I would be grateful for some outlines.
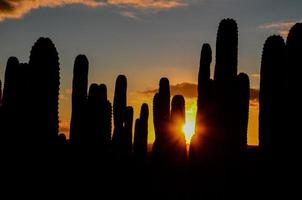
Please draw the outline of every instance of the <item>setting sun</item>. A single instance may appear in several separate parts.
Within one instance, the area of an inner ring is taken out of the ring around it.
[[[187,121],[185,125],[183,127],[183,131],[185,135],[187,145],[188,144],[189,144],[194,133],[195,127],[195,122],[193,121]]]

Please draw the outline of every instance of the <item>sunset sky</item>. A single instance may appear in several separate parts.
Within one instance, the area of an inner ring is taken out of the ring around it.
[[[139,107],[144,102],[148,103],[151,112],[154,91],[158,86],[159,79],[164,76],[169,78],[173,94],[181,93],[186,96],[188,122],[195,119],[196,95],[195,91],[198,73],[199,56],[202,43],[210,43],[215,54],[215,44],[217,28],[220,20],[224,18],[235,18],[239,27],[239,71],[248,73],[251,81],[251,87],[257,89],[259,85],[259,70],[263,43],[270,34],[280,34],[285,37],[289,29],[294,23],[302,20],[302,0],[296,0],[99,0],[0,0],[0,68],[1,80],[3,80],[6,62],[8,57],[15,56],[22,62],[28,62],[29,54],[32,45],[41,36],[50,37],[56,45],[60,58],[61,77],[60,96],[60,118],[62,131],[68,133],[70,114],[72,72],[74,59],[79,54],[86,54],[90,62],[89,82],[105,83],[108,88],[110,98],[112,101],[115,81],[118,74],[125,74],[128,78],[128,104],[134,106],[136,117],[139,113]],[[249,144],[257,144],[257,118],[258,106],[256,97],[253,93],[250,113]],[[154,140],[153,126],[150,119],[150,142]]]

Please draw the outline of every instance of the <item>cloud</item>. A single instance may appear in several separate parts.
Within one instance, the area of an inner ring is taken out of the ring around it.
[[[172,96],[179,94],[182,95],[187,98],[196,98],[197,96],[197,84],[192,83],[188,83],[184,82],[185,83],[182,83],[174,85],[170,85],[170,91]],[[151,95],[155,94],[158,90],[159,89],[152,89],[141,92],[141,93],[145,94],[149,94]]]
[[[302,21],[302,20],[298,20],[294,21],[293,20],[291,21],[286,21],[274,22],[269,24],[261,25],[260,28],[263,29],[268,29],[276,32],[285,38],[286,38],[291,27],[293,26],[297,23]]]
[[[173,96],[178,94],[182,95],[186,98],[197,98],[197,84],[192,83],[188,83],[184,82],[186,83],[182,83],[170,86],[171,95]],[[254,107],[259,105],[259,89],[250,88],[250,106],[254,106]],[[159,90],[157,89],[152,89],[141,92],[142,93],[148,95],[153,95]]]
[[[26,14],[32,10],[41,8],[46,7],[55,7],[67,5],[72,4],[82,4],[87,6],[94,7],[105,5],[103,2],[101,2],[94,0],[0,0],[0,21],[11,18],[16,19],[23,17]]]
[[[91,7],[111,6],[130,7],[141,9],[168,9],[185,6],[188,4],[183,2],[183,0],[0,0],[0,21],[7,19],[17,19],[22,18],[26,14],[33,10],[45,7],[56,7],[74,4],[80,4]],[[128,17],[130,16],[128,12]]]
[[[129,6],[138,8],[151,9],[168,9],[185,6],[189,5],[182,0],[107,0],[107,4],[111,5],[124,6]]]
[[[121,17],[122,16],[136,20],[140,20],[140,19],[137,15],[136,13],[129,11],[124,11],[120,12]]]

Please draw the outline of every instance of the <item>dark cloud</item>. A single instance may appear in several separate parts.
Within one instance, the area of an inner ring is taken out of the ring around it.
[[[170,86],[171,95],[173,96],[178,94],[182,95],[187,98],[196,98],[197,96],[197,84],[189,83],[184,82],[179,84],[173,85]],[[152,94],[152,95],[158,91],[158,89],[150,89],[152,90],[148,90],[141,92],[144,94]]]

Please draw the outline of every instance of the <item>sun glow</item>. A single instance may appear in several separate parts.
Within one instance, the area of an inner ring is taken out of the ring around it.
[[[194,133],[195,127],[195,122],[190,120],[191,121],[187,121],[183,127],[183,131],[185,135],[186,143],[189,144]]]

